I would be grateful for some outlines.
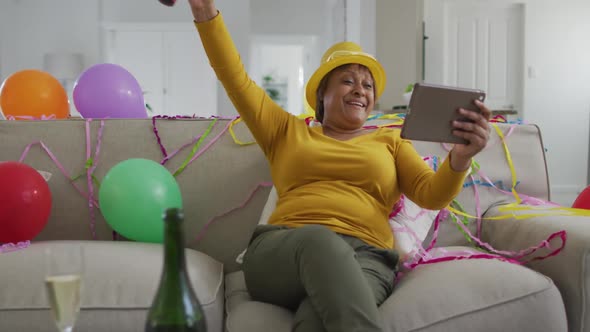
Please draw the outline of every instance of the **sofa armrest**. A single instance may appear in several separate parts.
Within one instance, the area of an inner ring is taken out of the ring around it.
[[[590,274],[588,270],[590,246],[590,217],[576,216],[540,216],[522,219],[514,218],[484,221],[482,229],[482,240],[489,243],[498,250],[518,251],[538,244],[549,237],[553,233],[565,230],[567,238],[565,246],[558,255],[541,260],[530,261],[527,266],[551,278],[561,292],[566,309],[570,331],[581,331],[590,327]],[[512,212],[501,211],[501,206],[491,207],[485,214],[483,218],[505,215]],[[543,254],[547,254],[562,244],[557,240],[552,240],[551,245],[551,250],[542,249]],[[515,216],[532,213],[530,211],[514,211]],[[547,210],[534,212],[537,213],[550,212]]]

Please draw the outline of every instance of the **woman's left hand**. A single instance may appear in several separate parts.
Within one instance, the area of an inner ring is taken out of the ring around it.
[[[479,100],[475,100],[475,103],[482,112],[476,112],[463,109],[457,110],[461,116],[473,122],[461,121],[454,121],[452,125],[454,126],[453,134],[459,137],[463,138],[469,142],[468,144],[456,144],[451,151],[451,160],[453,169],[460,171],[469,168],[471,163],[471,159],[485,147],[489,139],[490,131],[488,124],[492,112]]]

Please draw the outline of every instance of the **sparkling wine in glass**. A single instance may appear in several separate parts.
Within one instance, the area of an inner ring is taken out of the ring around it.
[[[45,249],[47,266],[45,280],[45,287],[49,304],[57,327],[60,332],[72,332],[80,309],[81,288],[83,269],[83,248],[69,246],[64,246],[54,247]]]

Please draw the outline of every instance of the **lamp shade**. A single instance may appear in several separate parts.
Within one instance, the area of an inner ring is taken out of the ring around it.
[[[83,55],[78,53],[48,53],[44,55],[44,70],[52,75],[59,80],[76,79],[80,74],[84,68],[83,61]]]

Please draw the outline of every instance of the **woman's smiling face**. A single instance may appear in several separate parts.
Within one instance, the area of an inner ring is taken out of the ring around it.
[[[375,86],[373,77],[370,71],[364,66],[356,64],[352,64],[335,68],[329,75],[327,85],[323,94],[324,116],[322,123],[325,125],[337,128],[343,130],[353,130],[361,128],[364,124],[367,118],[373,109],[375,101]]]

